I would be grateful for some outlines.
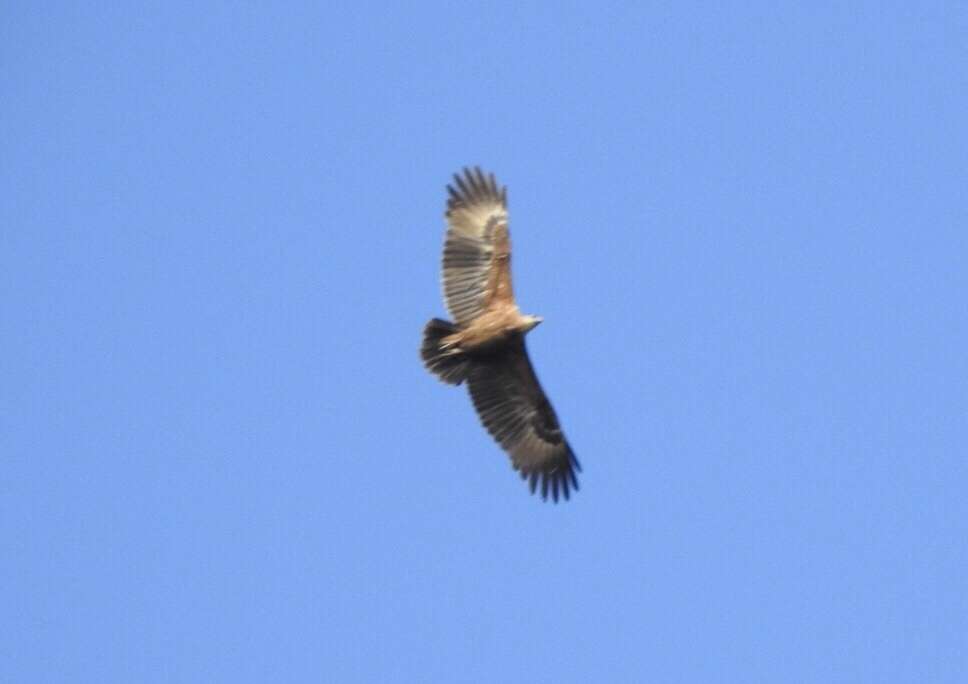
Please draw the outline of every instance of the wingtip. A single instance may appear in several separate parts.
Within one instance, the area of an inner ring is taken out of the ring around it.
[[[466,166],[462,167],[461,171],[453,174],[453,184],[446,185],[448,193],[447,214],[462,206],[468,206],[477,201],[488,200],[500,203],[501,206],[506,208],[506,186],[498,186],[494,173],[485,173],[478,164],[472,167]]]
[[[564,467],[544,472],[536,470],[529,473],[522,473],[522,478],[528,478],[532,495],[536,493],[539,480],[541,484],[541,499],[547,501],[549,496],[554,504],[560,500],[569,501],[572,494],[580,491],[580,485],[576,473],[581,471],[580,464],[571,452]]]

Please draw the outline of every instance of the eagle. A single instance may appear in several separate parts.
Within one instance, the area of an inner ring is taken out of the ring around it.
[[[532,494],[540,487],[542,499],[558,502],[560,496],[567,500],[572,490],[578,490],[576,472],[582,469],[561,429],[558,418],[539,382],[526,349],[525,336],[544,320],[540,317],[521,313],[514,299],[510,270],[511,248],[509,235],[506,187],[499,187],[493,174],[486,175],[477,167],[454,175],[454,185],[449,185],[446,212],[447,227],[442,262],[442,285],[445,304],[455,322],[434,318],[425,325],[420,355],[426,368],[445,383],[459,385],[466,382],[473,404],[485,429],[509,455],[513,466],[529,484]]]

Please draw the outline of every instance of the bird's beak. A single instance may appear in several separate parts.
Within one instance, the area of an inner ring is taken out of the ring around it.
[[[533,329],[534,328],[538,325],[543,322],[543,318],[539,316],[532,316],[531,319],[531,325],[529,329]]]

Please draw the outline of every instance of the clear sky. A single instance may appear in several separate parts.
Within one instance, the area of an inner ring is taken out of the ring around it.
[[[728,8],[667,3],[370,4],[325,2],[269,8],[235,3],[5,4],[0,25],[0,682],[968,682],[968,303],[968,41],[968,11],[954,3],[735,4]],[[439,384],[420,365],[416,349],[427,318],[444,315],[438,276],[446,183],[465,164],[480,164],[508,185],[516,291],[522,310],[546,318],[528,339],[535,366],[582,464],[581,492],[557,507],[532,496],[479,424],[464,389]]]

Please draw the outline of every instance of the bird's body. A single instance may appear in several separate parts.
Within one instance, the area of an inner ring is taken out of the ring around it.
[[[514,334],[526,334],[534,325],[534,317],[523,316],[515,307],[502,307],[485,312],[478,317],[469,325],[457,331],[443,340],[443,344],[447,347],[468,352],[486,352],[489,348],[506,343]]]
[[[494,177],[476,169],[455,177],[456,187],[450,186],[447,210],[448,229],[443,258],[443,296],[456,323],[433,318],[425,328],[421,355],[427,368],[447,383],[458,385],[466,381],[475,407],[489,433],[511,455],[512,463],[535,491],[540,480],[542,496],[558,501],[559,493],[567,499],[571,489],[578,489],[575,471],[581,468],[562,432],[556,415],[538,381],[526,351],[524,336],[543,320],[539,317],[522,314],[514,300],[510,269],[511,254],[505,189],[498,190]]]

